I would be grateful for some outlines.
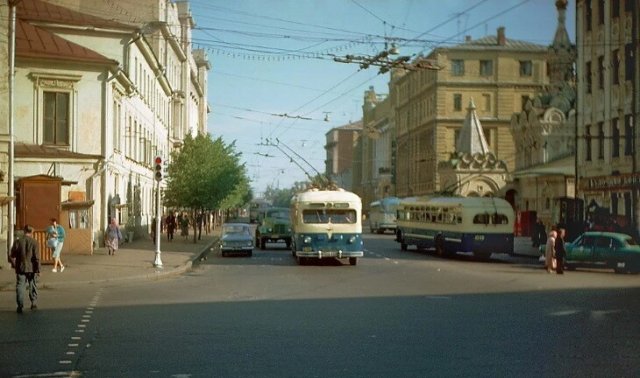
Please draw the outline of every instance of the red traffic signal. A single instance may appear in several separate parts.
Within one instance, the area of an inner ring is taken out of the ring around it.
[[[162,168],[163,170],[162,157],[160,156],[156,156],[154,160],[155,180],[157,181],[161,181],[162,179]]]

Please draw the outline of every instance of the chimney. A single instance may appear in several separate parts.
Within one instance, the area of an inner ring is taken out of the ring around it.
[[[471,35],[466,35],[465,38],[465,42],[471,42],[472,38]]]
[[[497,28],[497,44],[500,46],[505,46],[506,44],[505,27],[502,26]]]

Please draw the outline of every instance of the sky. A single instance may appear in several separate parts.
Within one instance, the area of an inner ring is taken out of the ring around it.
[[[325,170],[325,153],[326,133],[332,129],[361,119],[364,92],[372,85],[378,94],[388,94],[389,73],[380,74],[375,66],[362,70],[358,64],[336,62],[335,58],[344,58],[347,54],[364,57],[373,56],[395,44],[401,56],[428,55],[433,48],[461,43],[467,34],[474,39],[496,34],[497,27],[504,26],[507,37],[546,45],[551,43],[557,24],[556,0],[223,0],[190,0],[195,27],[193,34],[193,48],[205,49],[211,65],[208,80],[208,98],[210,109],[207,131],[215,138],[221,137],[227,144],[234,143],[236,151],[241,153],[255,196],[259,196],[269,186],[283,189]],[[567,29],[571,38],[575,42],[575,0],[570,0],[567,12]]]

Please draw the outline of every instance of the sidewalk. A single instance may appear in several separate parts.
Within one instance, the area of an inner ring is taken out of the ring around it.
[[[154,279],[183,273],[218,241],[219,230],[215,230],[212,234],[202,236],[201,240],[194,244],[192,233],[187,240],[180,236],[176,236],[172,243],[167,241],[166,234],[162,234],[161,247],[161,254],[162,268],[154,268],[155,254],[155,246],[149,238],[122,244],[115,255],[110,256],[104,247],[95,249],[93,255],[83,255],[65,254],[63,247],[62,260],[65,266],[64,272],[52,272],[52,265],[42,265],[38,288],[45,289],[51,289],[84,284],[96,284],[131,280]],[[0,270],[0,291],[15,290],[15,272],[8,266],[7,269]]]

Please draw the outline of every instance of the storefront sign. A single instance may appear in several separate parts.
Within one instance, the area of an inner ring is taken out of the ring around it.
[[[600,176],[585,178],[581,178],[580,183],[580,187],[582,191],[615,190],[640,188],[640,173],[633,174],[626,174],[610,176]]]

